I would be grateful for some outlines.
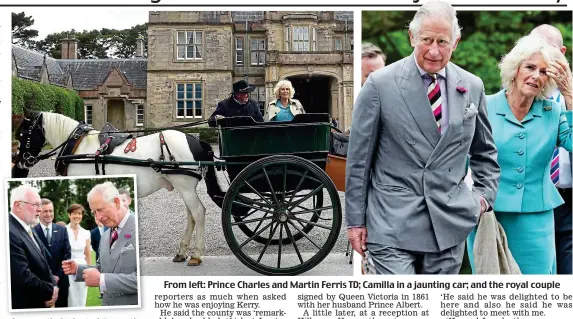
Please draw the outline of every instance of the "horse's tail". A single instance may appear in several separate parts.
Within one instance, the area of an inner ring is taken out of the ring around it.
[[[223,200],[226,193],[222,191],[217,178],[214,165],[208,165],[207,170],[205,176],[205,181],[207,189],[208,194],[212,200],[217,206],[222,207]],[[205,153],[208,154],[208,161],[213,161],[214,159],[213,151],[211,145],[203,141],[199,141]]]

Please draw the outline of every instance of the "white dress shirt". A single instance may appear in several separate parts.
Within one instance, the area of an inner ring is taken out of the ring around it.
[[[442,117],[440,120],[441,132],[442,136],[447,130],[449,126],[449,118],[447,98],[446,72],[445,68],[444,68],[437,72],[437,80],[439,84],[440,88],[440,92],[442,101]],[[428,73],[421,68],[416,61],[416,65],[424,82],[424,86],[427,92],[427,90],[431,83],[431,79],[429,77]]]

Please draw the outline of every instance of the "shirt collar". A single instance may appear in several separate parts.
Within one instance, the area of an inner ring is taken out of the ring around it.
[[[47,231],[46,230],[46,228],[47,228],[51,229],[52,227],[52,225],[50,224],[47,226],[43,225],[41,222],[39,223],[41,227],[43,232]]]
[[[23,226],[27,233],[30,229],[31,231],[31,226],[27,224],[16,215],[12,212],[9,213]]]
[[[418,64],[415,58],[414,59],[415,63],[417,68],[418,68],[419,72],[422,77],[427,74],[429,73],[425,71],[418,65]],[[439,74],[442,78],[446,79],[446,71],[445,67],[436,73]]]
[[[128,211],[126,211],[125,215],[121,221],[120,222],[118,226],[117,225],[118,230],[121,229],[123,229],[130,215]]]

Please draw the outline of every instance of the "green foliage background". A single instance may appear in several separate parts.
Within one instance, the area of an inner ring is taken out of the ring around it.
[[[572,36],[572,17],[570,11],[458,11],[459,24],[462,28],[462,36],[458,46],[452,57],[452,62],[478,76],[483,80],[487,94],[492,94],[498,91],[501,85],[499,71],[497,65],[503,55],[509,52],[519,38],[527,34],[536,26],[542,24],[550,24],[556,27],[561,31],[567,51],[566,56],[571,62]],[[379,46],[387,56],[387,65],[411,54],[413,50],[410,44],[408,36],[408,26],[416,11],[385,11],[381,12],[369,11],[362,11],[362,40]]]
[[[126,188],[131,194],[131,199],[135,198],[134,189],[134,179],[129,177],[111,177],[107,178],[92,178],[70,179],[59,179],[8,181],[9,192],[14,188],[19,186],[25,183],[40,189],[40,197],[52,200],[54,207],[54,222],[61,221],[69,223],[69,218],[67,212],[67,208],[73,204],[81,204],[85,209],[81,225],[84,228],[90,230],[96,226],[93,215],[90,210],[87,200],[87,194],[95,185],[109,181],[113,183],[118,188]],[[132,211],[135,211],[135,200],[133,200],[130,207]]]

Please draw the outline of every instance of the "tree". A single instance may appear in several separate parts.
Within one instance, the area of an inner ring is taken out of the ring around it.
[[[457,48],[452,57],[452,62],[478,76],[483,80],[487,94],[492,94],[500,90],[500,72],[497,66],[503,55],[508,53],[518,39],[532,30],[535,26],[546,23],[557,27],[562,33],[567,52],[571,52],[572,46],[572,21],[570,12],[558,11],[458,11],[458,17],[462,30],[462,37]],[[363,39],[381,47],[387,57],[387,65],[411,54],[412,50],[408,34],[408,26],[415,13],[411,11],[387,11],[381,12],[363,11],[362,30]],[[570,54],[566,54],[566,58],[570,59]]]
[[[38,36],[38,31],[30,28],[34,23],[34,19],[30,16],[26,16],[25,12],[16,13],[12,12],[12,44],[17,44],[26,47],[30,48],[34,47],[35,41],[32,39]]]
[[[56,59],[61,58],[61,44],[63,39],[72,38],[77,39],[77,51],[79,59],[91,59],[122,58],[126,59],[135,57],[136,46],[138,37],[142,36],[146,37],[147,24],[141,24],[128,29],[120,30],[110,29],[104,28],[100,30],[94,30],[78,32],[72,28],[72,30],[49,34],[46,38],[37,42],[35,47],[39,51],[44,52]]]

